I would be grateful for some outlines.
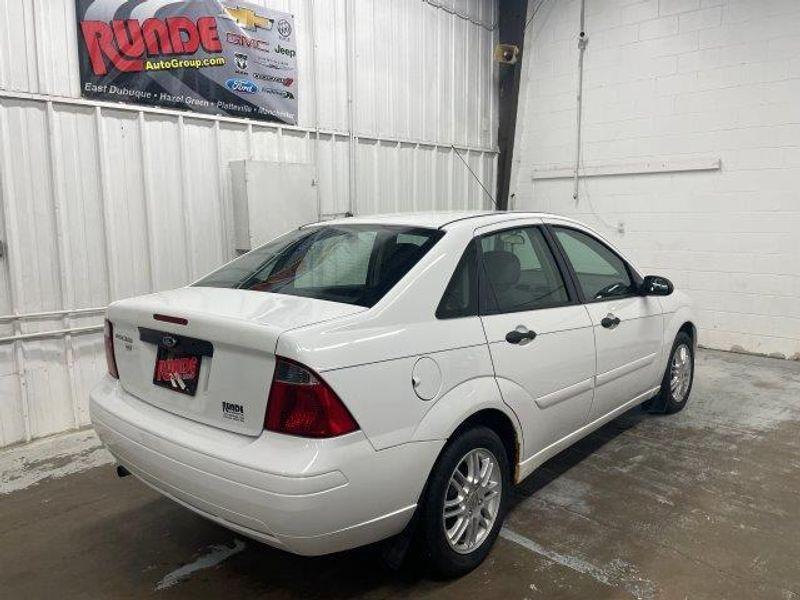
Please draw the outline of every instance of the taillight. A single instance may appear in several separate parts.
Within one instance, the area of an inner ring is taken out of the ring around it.
[[[113,341],[113,324],[106,318],[104,325],[104,342],[108,374],[117,379],[119,378],[116,362]]]
[[[265,421],[265,430],[306,437],[321,438],[338,436],[355,431],[359,428],[353,417],[332,389],[314,372],[298,363],[278,357],[276,363],[273,379],[269,395]]]

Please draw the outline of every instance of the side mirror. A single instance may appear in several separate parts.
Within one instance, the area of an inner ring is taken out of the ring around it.
[[[644,278],[640,288],[643,295],[660,296],[669,296],[674,290],[674,286],[670,280],[665,277],[653,275],[649,275]]]

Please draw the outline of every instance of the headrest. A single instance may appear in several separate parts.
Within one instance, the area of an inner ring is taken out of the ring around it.
[[[415,258],[420,250],[420,247],[412,243],[397,243],[394,248],[386,263],[388,269],[394,269],[401,268],[412,259]]]
[[[494,250],[483,253],[483,257],[488,277],[493,287],[497,290],[503,290],[515,285],[519,281],[521,270],[520,262],[517,256],[511,252],[500,250]]]

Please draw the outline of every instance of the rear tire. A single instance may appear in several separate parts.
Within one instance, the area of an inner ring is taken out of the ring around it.
[[[644,408],[652,413],[672,414],[679,412],[686,406],[692,389],[694,373],[694,347],[692,339],[687,333],[682,331],[676,336],[662,381],[660,391],[655,397],[643,404]]]
[[[423,553],[429,565],[437,575],[448,578],[461,576],[476,568],[485,558],[493,546],[503,522],[511,485],[509,463],[505,448],[498,435],[491,429],[481,426],[466,431],[450,442],[439,457],[430,475],[420,510],[420,535]]]

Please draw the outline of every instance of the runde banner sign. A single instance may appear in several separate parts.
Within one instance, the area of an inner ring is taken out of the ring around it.
[[[245,2],[222,0],[77,0],[78,40],[82,96],[89,98],[161,106],[197,112],[297,124],[297,50],[293,15]]]

